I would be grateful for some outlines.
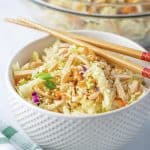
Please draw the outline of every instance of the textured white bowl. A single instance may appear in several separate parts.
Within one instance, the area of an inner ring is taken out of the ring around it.
[[[51,150],[110,150],[114,150],[118,149],[132,139],[137,133],[150,113],[150,91],[144,96],[139,100],[132,104],[124,108],[110,112],[102,114],[87,116],[69,116],[52,112],[47,111],[39,108],[28,103],[19,96],[14,89],[13,85],[12,68],[11,70],[12,65],[17,61],[22,64],[24,64],[32,54],[33,50],[37,50],[40,51],[44,48],[48,46],[53,39],[52,37],[46,37],[36,41],[28,45],[19,51],[16,55],[12,57],[8,67],[7,79],[10,96],[10,101],[12,112],[20,125],[29,136],[36,142],[40,145]],[[78,32],[107,40],[113,42],[135,48],[142,50],[145,50],[135,43],[127,39],[113,34],[101,32],[93,31],[78,31]],[[147,81],[148,86],[150,85],[148,79]]]

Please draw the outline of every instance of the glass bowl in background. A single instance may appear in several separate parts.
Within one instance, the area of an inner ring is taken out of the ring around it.
[[[145,47],[150,47],[150,0],[144,0],[141,2],[138,0],[134,0],[134,3],[126,3],[120,2],[124,0],[117,0],[121,3],[117,3],[113,0],[115,3],[103,3],[107,0],[95,0],[93,1],[83,0],[30,0],[24,0],[23,2],[27,7],[30,12],[31,16],[38,22],[44,25],[55,28],[62,29],[72,30],[81,29],[90,29],[94,30],[105,31],[115,33],[129,38],[139,43]],[[132,0],[127,0],[130,1]]]

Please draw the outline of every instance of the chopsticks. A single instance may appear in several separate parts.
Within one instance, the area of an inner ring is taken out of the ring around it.
[[[63,41],[67,42],[71,44],[75,44],[80,46],[87,47],[87,48],[92,50],[99,55],[104,58],[111,62],[112,62],[122,67],[127,68],[132,71],[136,73],[140,74],[144,77],[150,78],[150,69],[139,65],[121,58],[117,56],[112,54],[112,53],[107,50],[103,50],[105,49],[99,47],[101,44],[98,43],[103,43],[96,40],[97,41],[95,42],[94,41],[95,39],[84,37],[86,36],[82,36],[71,33],[60,31],[55,30],[50,28],[48,28],[39,24],[38,24],[26,19],[20,18],[17,19],[7,18],[6,21],[9,22],[21,25],[26,27],[31,28],[42,31],[46,32],[53,35],[54,36],[62,40]],[[119,45],[114,44],[113,48],[111,49],[116,49],[114,48],[118,46]],[[137,57],[136,58],[140,55],[138,54],[131,54]],[[111,47],[111,45],[108,44],[106,47],[108,47],[108,45]],[[92,42],[97,43],[98,44],[92,44],[94,43]],[[104,46],[105,44],[105,43],[103,44]],[[90,40],[88,39],[92,39]]]
[[[150,62],[150,52],[142,52],[142,51],[127,47],[112,43],[106,41],[93,38],[77,34],[73,34],[69,32],[58,31],[69,36],[77,39],[88,43],[104,49],[105,50],[115,52],[129,56],[142,60]]]
[[[110,43],[110,42],[98,39],[98,40],[94,38],[89,37],[77,34],[74,34],[69,32],[61,31],[60,30],[57,32],[61,32],[61,33],[71,37],[88,43],[108,51],[116,52],[122,54],[136,58],[142,60],[150,62],[150,52],[142,52],[142,51],[127,47],[112,43]],[[25,25],[25,23],[24,21],[22,25]],[[29,27],[28,25],[27,23],[27,27]],[[41,31],[43,31],[42,28]],[[34,26],[33,27],[34,29]]]

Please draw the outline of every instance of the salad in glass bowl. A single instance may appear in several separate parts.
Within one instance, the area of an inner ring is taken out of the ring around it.
[[[79,29],[89,29],[110,32],[125,36],[141,44],[145,47],[149,47],[150,46],[149,42],[150,38],[150,0],[68,0],[70,1],[62,0],[25,0],[24,3],[35,20],[43,24],[54,28],[58,28],[70,30]]]

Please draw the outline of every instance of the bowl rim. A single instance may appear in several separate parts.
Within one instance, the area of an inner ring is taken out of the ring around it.
[[[96,13],[92,14],[90,14],[82,12],[76,11],[69,9],[64,8],[56,5],[50,4],[42,0],[30,0],[34,3],[44,7],[47,8],[57,11],[59,11],[65,13],[79,16],[88,17],[98,18],[109,19],[109,18],[114,19],[132,18],[147,17],[149,17],[150,16],[150,12],[146,12],[134,14],[125,14],[109,15],[104,15]],[[150,4],[150,2],[145,3],[148,4]],[[143,4],[142,2],[141,4]]]
[[[88,118],[86,119],[91,118],[104,117],[112,115],[117,113],[120,112],[126,111],[126,109],[128,109],[138,104],[139,103],[141,103],[147,95],[150,95],[150,87],[147,92],[143,95],[136,101],[124,107],[110,111],[102,113],[96,114],[89,114],[75,115],[71,115],[59,113],[51,111],[49,111],[45,109],[38,107],[28,102],[19,95],[15,90],[15,89],[11,83],[10,75],[12,70],[12,63],[16,56],[29,46],[37,43],[41,41],[51,37],[52,36],[42,36],[42,39],[41,37],[35,40],[30,42],[21,48],[13,54],[9,60],[8,65],[7,63],[6,76],[6,81],[7,87],[9,91],[10,93],[11,91],[11,97],[15,98],[17,102],[18,101],[22,103],[22,104],[26,105],[32,109],[33,109],[39,113],[47,114],[49,117],[49,115],[55,117],[68,118],[73,119]],[[89,34],[94,32],[100,34],[110,35],[115,37],[116,38],[121,38],[124,40],[128,41],[133,44],[140,48],[139,49],[139,50],[144,51],[146,51],[143,47],[129,39],[125,37],[122,37],[122,36],[107,32],[92,30],[75,30],[77,31],[72,31],[70,32],[83,33],[83,34],[85,33]]]
[[[132,5],[139,4],[145,4],[150,3],[148,1],[140,2],[117,2],[119,3],[111,2],[91,2],[84,0],[82,2],[86,4],[109,4],[122,5],[130,5],[134,4]],[[80,2],[82,1],[80,0],[73,0],[72,1],[76,2]],[[48,0],[44,0],[42,1],[46,1]]]

